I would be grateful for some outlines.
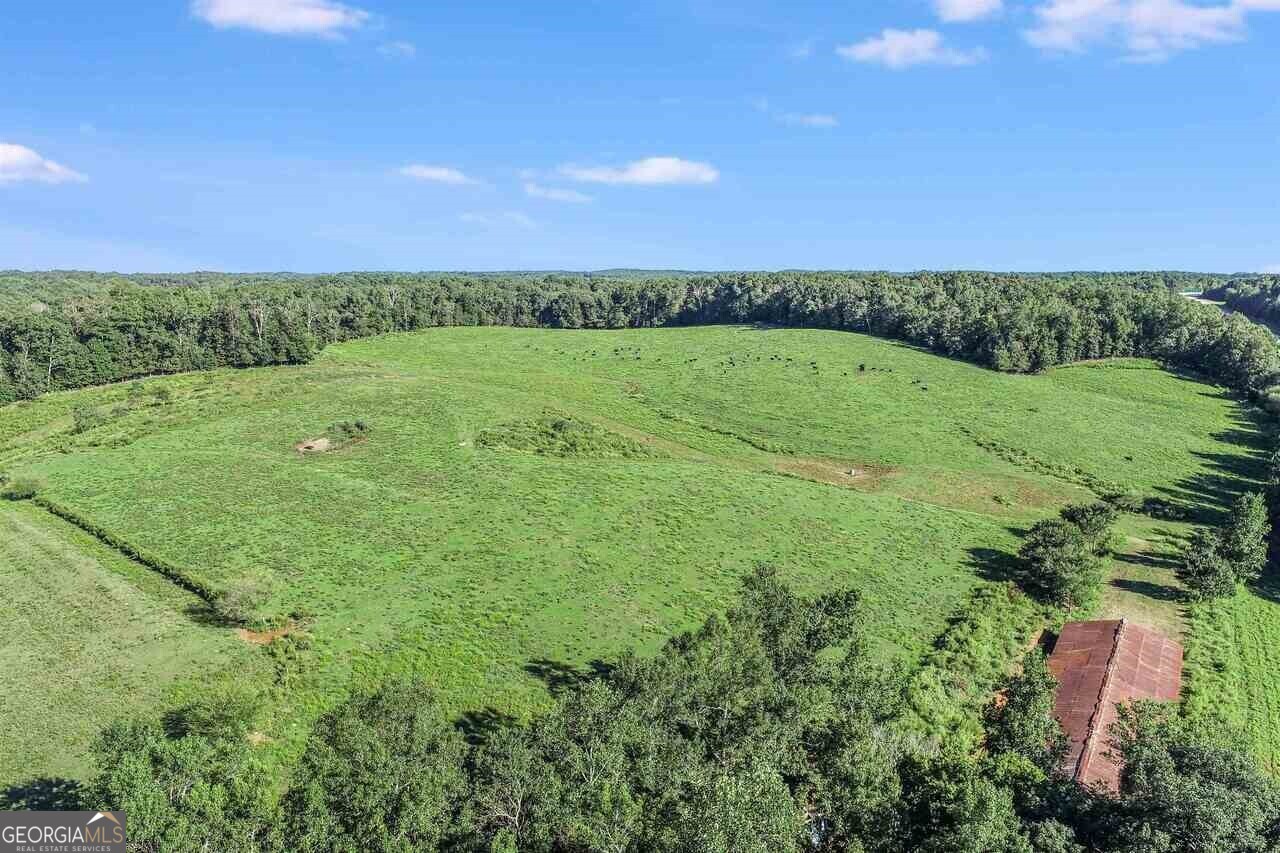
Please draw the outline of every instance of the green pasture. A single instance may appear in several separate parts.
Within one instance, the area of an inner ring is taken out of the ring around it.
[[[273,579],[269,612],[294,618],[306,633],[288,659],[169,608],[154,647],[138,651],[128,623],[91,626],[51,606],[38,617],[4,611],[5,637],[17,627],[43,642],[100,644],[132,662],[147,684],[124,683],[109,714],[47,727],[50,749],[78,743],[104,717],[163,707],[175,685],[245,657],[245,679],[261,679],[278,705],[264,743],[292,750],[311,717],[358,681],[390,671],[414,671],[431,680],[452,712],[521,717],[548,700],[547,684],[633,647],[649,649],[718,608],[754,562],[772,561],[803,591],[852,586],[863,592],[867,622],[882,655],[911,667],[968,666],[935,642],[972,601],[981,601],[989,623],[1001,599],[985,591],[1001,579],[1022,529],[1067,503],[1113,488],[1166,499],[1209,521],[1259,451],[1258,428],[1225,392],[1136,359],[1086,363],[1031,377],[1001,374],[875,338],[840,332],[734,327],[610,331],[455,328],[388,336],[331,346],[312,365],[192,374],[58,394],[0,410],[0,471],[42,478],[43,496],[216,591],[249,577]],[[1150,608],[1152,620],[1178,629],[1184,617],[1160,588],[1172,584],[1167,566],[1137,557],[1120,570],[1144,575],[1108,594],[1107,609]],[[84,704],[65,675],[15,651],[5,675]],[[1134,516],[1124,521],[1134,554],[1175,547],[1186,527]],[[956,646],[1006,665],[1023,641],[976,627]],[[328,453],[300,453],[296,446],[359,418],[370,431]],[[68,556],[46,555],[44,574],[106,549],[79,533],[61,532]],[[933,673],[921,702],[958,702],[947,676]],[[89,405],[105,413],[104,423],[74,434],[74,408]],[[62,530],[25,503],[0,517]],[[118,584],[148,590],[132,565],[102,570]],[[12,556],[0,592],[30,584]],[[60,768],[44,759],[25,767],[33,776]]]

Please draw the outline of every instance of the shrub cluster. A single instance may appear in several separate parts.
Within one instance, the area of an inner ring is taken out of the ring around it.
[[[11,479],[7,477],[0,477],[0,498],[12,501],[30,500],[36,497],[44,487],[43,481],[38,478],[30,476],[19,476]]]
[[[477,445],[489,448],[501,448],[530,452],[545,456],[561,457],[634,458],[651,455],[649,448],[639,442],[611,431],[596,424],[579,420],[565,414],[549,412],[536,418],[507,424],[481,431],[476,438]]]
[[[1226,525],[1219,529],[1203,528],[1196,530],[1185,547],[1177,573],[1194,599],[1203,600],[1231,596],[1240,585],[1257,581],[1267,563],[1271,524],[1266,500],[1261,492],[1243,494],[1232,506]]]
[[[330,439],[334,446],[342,446],[366,438],[371,430],[367,422],[358,419],[353,421],[343,421],[332,424],[325,430],[325,436]]]

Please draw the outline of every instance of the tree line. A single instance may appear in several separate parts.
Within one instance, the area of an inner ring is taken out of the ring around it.
[[[810,598],[797,595],[767,566],[745,577],[738,600],[728,611],[673,639],[653,658],[629,655],[591,675],[560,673],[555,705],[525,725],[498,716],[452,725],[424,683],[396,678],[354,695],[317,720],[282,792],[255,762],[246,737],[254,726],[251,702],[212,698],[165,719],[126,719],[106,728],[96,746],[101,772],[80,794],[78,805],[126,809],[131,841],[141,850],[334,851],[458,851],[462,853],[649,853],[653,851],[761,853],[890,853],[894,851],[1001,853],[1273,851],[1280,840],[1280,789],[1220,731],[1194,728],[1169,707],[1140,704],[1127,710],[1112,736],[1125,761],[1118,797],[1083,789],[1062,772],[1064,738],[1052,715],[1055,682],[1040,651],[1032,651],[984,712],[984,742],[924,741],[902,724],[904,678],[871,657],[855,591],[834,591]],[[1071,524],[1090,530],[1091,518],[1077,517]]]
[[[1180,297],[1173,288],[1199,280],[1188,274],[1064,274],[779,272],[657,275],[519,274],[480,275],[359,273],[320,276],[192,274],[188,276],[126,277],[85,274],[0,274],[0,402],[32,398],[42,393],[156,374],[211,368],[305,363],[326,344],[390,332],[459,325],[570,328],[621,328],[724,323],[757,323],[857,331],[899,340],[1002,371],[1037,372],[1062,363],[1115,356],[1143,356],[1191,370],[1240,391],[1261,392],[1275,384],[1280,364],[1272,337],[1245,319]]]
[[[1247,277],[1233,278],[1217,283],[1202,292],[1205,298],[1224,302],[1228,309],[1244,314],[1259,321],[1274,324],[1280,324],[1280,275],[1262,275]]]

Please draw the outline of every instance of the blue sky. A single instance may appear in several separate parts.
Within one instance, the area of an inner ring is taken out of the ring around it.
[[[222,270],[728,268],[884,268],[1280,270],[1280,0],[905,0],[878,2],[663,0],[643,4],[498,2],[432,3],[385,0],[172,0],[144,3],[9,0],[0,14],[0,268],[85,268],[130,271]]]

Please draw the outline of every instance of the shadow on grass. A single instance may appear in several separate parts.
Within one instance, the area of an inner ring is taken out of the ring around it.
[[[977,547],[967,549],[970,564],[978,576],[984,580],[995,582],[1019,581],[1022,573],[1021,563],[1015,554],[990,548]]]
[[[1180,602],[1184,600],[1184,594],[1177,588],[1171,585],[1132,579],[1118,578],[1110,581],[1110,585],[1114,588],[1159,601],[1165,601]]]
[[[9,811],[80,811],[84,800],[85,791],[83,785],[76,780],[59,777],[42,777],[8,787],[0,797],[0,810]]]
[[[209,603],[201,601],[187,606],[183,611],[186,616],[198,625],[220,628],[230,628],[241,627],[240,623],[228,619],[221,615]]]
[[[1117,553],[1112,556],[1115,561],[1156,569],[1172,570],[1178,567],[1180,561],[1170,556],[1145,553]]]
[[[1245,404],[1228,394],[1218,393],[1205,395],[1235,401],[1236,405],[1232,426],[1213,435],[1212,439],[1235,448],[1237,452],[1193,452],[1195,457],[1205,463],[1206,470],[1157,490],[1183,509],[1189,521],[1203,525],[1221,525],[1226,517],[1226,511],[1240,495],[1261,489],[1266,476],[1267,461],[1275,440],[1275,429],[1262,412]]]
[[[1249,592],[1271,603],[1280,604],[1280,566],[1273,560],[1261,577],[1256,581],[1248,585]]]
[[[542,681],[553,696],[559,696],[588,681],[606,677],[612,672],[614,667],[610,664],[601,660],[593,660],[583,669],[568,663],[546,659],[537,659],[524,666],[525,671]]]
[[[481,746],[485,744],[501,731],[519,726],[519,721],[514,717],[490,706],[483,709],[464,712],[455,722],[455,726],[462,734],[465,740],[472,746]]]

